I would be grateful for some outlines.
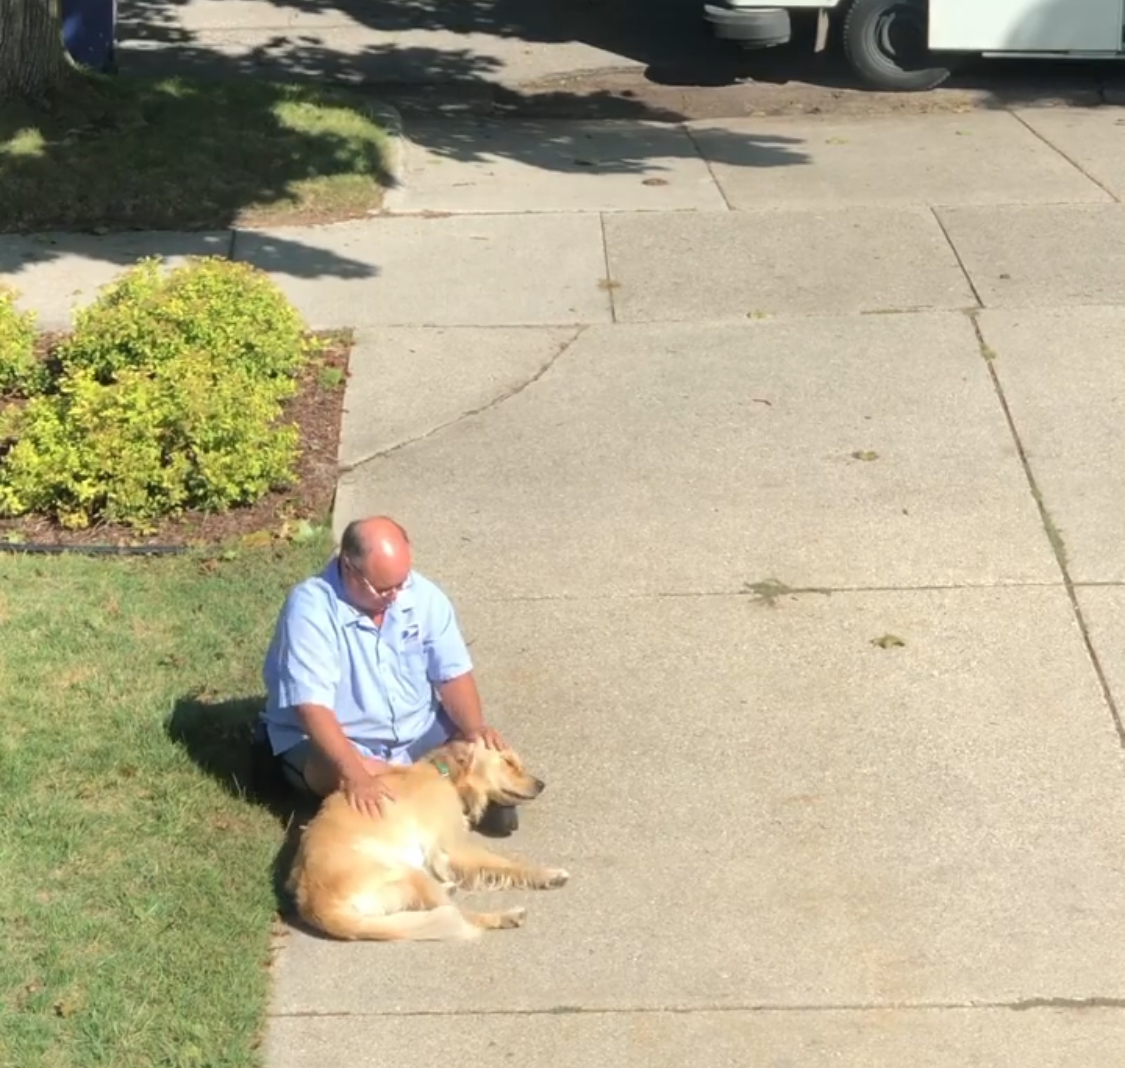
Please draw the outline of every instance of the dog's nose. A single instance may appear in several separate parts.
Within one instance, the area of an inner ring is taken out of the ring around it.
[[[546,784],[541,780],[535,777],[534,782],[535,790],[537,794],[542,792],[545,788]]]

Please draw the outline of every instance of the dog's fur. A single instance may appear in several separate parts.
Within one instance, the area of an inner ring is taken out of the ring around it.
[[[491,750],[480,742],[454,741],[436,749],[419,762],[387,772],[394,799],[385,804],[382,817],[369,817],[353,809],[341,791],[328,796],[301,836],[287,885],[303,923],[332,937],[347,940],[463,940],[478,937],[484,929],[521,927],[526,912],[522,908],[486,913],[468,911],[451,902],[451,889],[555,888],[570,878],[565,869],[530,866],[498,855],[474,843],[469,832],[490,801],[513,806],[536,798],[544,788],[543,782],[528,773],[518,755],[510,750]]]

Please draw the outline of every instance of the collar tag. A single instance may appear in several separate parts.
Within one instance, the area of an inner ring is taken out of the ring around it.
[[[432,762],[442,776],[449,777],[450,773],[450,770],[447,764],[441,760],[434,760]]]

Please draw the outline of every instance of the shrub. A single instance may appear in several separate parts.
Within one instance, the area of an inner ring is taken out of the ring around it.
[[[76,332],[58,348],[57,355],[64,368],[90,370],[98,381],[108,382],[124,368],[150,369],[191,351],[203,351],[232,367],[243,367],[255,376],[292,375],[309,353],[301,318],[269,276],[252,266],[215,257],[191,258],[185,265],[163,273],[158,258],[143,259],[102,290],[97,299],[75,316]]]
[[[76,332],[55,350],[61,372],[53,389],[6,410],[0,431],[0,515],[42,514],[74,529],[101,521],[150,529],[157,520],[191,510],[217,511],[254,502],[274,488],[292,483],[298,449],[298,428],[279,424],[285,400],[296,392],[297,375],[313,349],[297,313],[266,275],[243,264],[205,257],[162,275],[157,260],[141,260],[76,317]]]
[[[0,513],[14,516],[33,512],[50,516],[66,527],[83,528],[98,520],[144,528],[160,518],[191,509],[218,510],[255,501],[272,488],[292,482],[298,442],[296,427],[276,425],[284,398],[294,390],[293,380],[260,381],[240,367],[217,371],[208,355],[188,354],[166,360],[152,372],[123,369],[112,384],[100,383],[89,369],[74,370],[61,380],[59,392],[32,399],[17,416],[16,440],[0,468]]]
[[[37,357],[35,351],[36,330],[34,312],[19,312],[15,303],[17,294],[12,290],[0,287],[0,396],[11,395],[28,396],[45,388],[48,376],[45,366]]]

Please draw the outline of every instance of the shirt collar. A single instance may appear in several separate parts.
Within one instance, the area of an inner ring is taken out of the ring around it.
[[[371,617],[350,603],[341,575],[338,555],[333,555],[321,573],[321,578],[329,584],[335,594],[337,616],[341,623],[350,624],[361,622],[374,625]],[[413,609],[416,595],[414,570],[410,571],[402,588],[386,613],[388,617],[392,616],[401,611],[409,611]]]

